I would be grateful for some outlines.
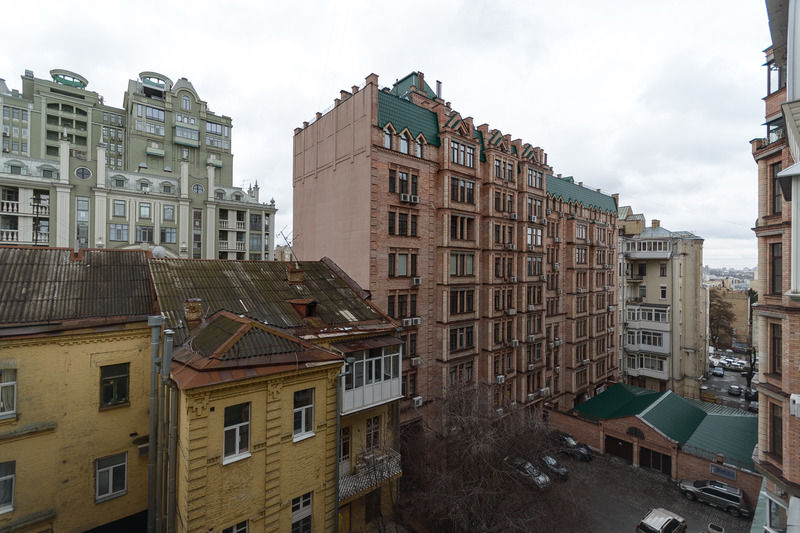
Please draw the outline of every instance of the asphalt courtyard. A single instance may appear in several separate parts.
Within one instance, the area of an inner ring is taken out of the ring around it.
[[[752,519],[735,518],[722,511],[702,503],[689,501],[684,498],[674,483],[664,475],[648,469],[636,468],[613,456],[596,456],[593,461],[586,463],[568,459],[563,459],[570,469],[570,479],[565,482],[571,495],[571,499],[586,525],[584,530],[568,533],[613,533],[634,532],[637,524],[652,508],[663,507],[684,517],[687,521],[687,533],[706,532],[709,522],[724,527],[725,533],[749,533]],[[554,524],[553,531],[562,531]]]

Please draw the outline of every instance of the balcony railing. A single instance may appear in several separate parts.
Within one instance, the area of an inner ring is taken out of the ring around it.
[[[668,345],[668,339],[664,339],[664,345],[660,346],[638,343],[630,343],[626,341],[624,345],[625,350],[632,352],[644,352],[665,355],[670,355],[670,349]]]
[[[230,221],[222,219],[224,220],[219,220],[219,229],[225,230],[229,229],[229,222]]]
[[[12,201],[4,200],[0,202],[0,212],[7,213],[19,213],[19,201]]]
[[[392,449],[382,449],[359,454],[356,458],[355,468],[348,474],[341,475],[339,481],[339,500],[342,502],[367,493],[382,485],[400,477],[402,473],[400,453]]]
[[[19,230],[0,229],[0,243],[19,243]]]

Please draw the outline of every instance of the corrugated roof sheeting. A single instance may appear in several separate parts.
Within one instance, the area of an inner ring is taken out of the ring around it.
[[[725,461],[754,471],[754,464],[752,458],[753,450],[758,440],[758,419],[756,415],[726,415],[708,414],[685,443],[687,447],[704,450],[710,454],[720,453],[725,457]]]
[[[82,250],[80,259],[72,260],[70,250],[48,248],[36,249],[0,247],[0,323],[7,324],[35,323],[88,318],[101,318],[119,316],[136,316],[152,314],[153,307],[146,253],[142,251]]]
[[[565,201],[570,202],[581,203],[586,207],[594,207],[603,211],[617,214],[617,209],[616,200],[612,197],[601,192],[575,184],[571,179],[558,178],[557,176],[546,175],[545,185],[547,194],[557,197],[561,197]]]
[[[601,394],[590,399],[574,408],[583,416],[593,419],[610,419],[635,415],[641,412],[659,398],[662,393],[626,384],[619,383],[610,387]]]
[[[660,400],[639,417],[657,428],[663,433],[676,442],[683,443],[687,441],[706,416],[705,412],[674,393],[668,391],[663,394]]]
[[[207,358],[216,352],[226,343],[238,335],[239,337],[224,353],[220,354],[222,359],[228,360],[304,351],[305,347],[300,344],[261,329],[253,328],[250,320],[238,321],[226,316],[216,316],[197,332],[192,341],[192,348]]]
[[[307,298],[317,302],[316,315],[328,325],[340,325],[355,322],[382,320],[381,316],[321,262],[299,262],[304,274],[304,283],[288,284],[287,263],[167,259],[152,259],[150,264],[160,307],[167,317],[169,327],[176,328],[183,317],[183,303],[186,298],[201,298],[206,316],[222,309],[244,315],[279,328],[303,327],[303,320],[287,300]],[[176,332],[181,339],[185,334],[185,330]]]

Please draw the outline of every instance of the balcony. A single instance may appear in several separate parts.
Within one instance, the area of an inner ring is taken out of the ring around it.
[[[19,244],[19,230],[11,229],[0,229],[0,243],[10,243]]]
[[[630,367],[626,369],[628,376],[638,377],[639,376],[645,377],[649,377],[662,380],[667,380],[669,376],[667,370],[660,370],[645,368],[630,368]]]
[[[402,476],[401,459],[400,453],[392,449],[384,449],[382,450],[374,450],[360,454],[356,458],[355,468],[349,473],[342,473],[339,480],[339,503],[344,503],[367,493]]]
[[[671,327],[670,322],[664,321],[660,322],[645,320],[631,320],[626,323],[626,327],[630,329],[642,329],[654,331],[665,332],[669,332]]]
[[[630,259],[635,260],[668,259],[671,257],[671,243],[667,240],[655,239],[657,240],[636,240],[626,243],[625,256]]]
[[[639,343],[628,343],[627,340],[624,344],[624,349],[630,352],[638,353],[639,352],[644,352],[653,354],[666,355],[670,355],[669,343],[669,339],[665,338],[662,346],[657,346]]]
[[[641,283],[643,280],[643,276],[638,274],[627,275],[626,281],[629,283]]]
[[[246,242],[242,241],[237,241],[219,240],[217,245],[218,251],[234,251],[243,252],[247,251],[246,246]]]

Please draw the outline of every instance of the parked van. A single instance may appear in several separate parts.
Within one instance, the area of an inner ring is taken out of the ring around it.
[[[636,528],[636,533],[685,533],[687,526],[684,518],[670,511],[663,508],[655,508],[649,512]]]

